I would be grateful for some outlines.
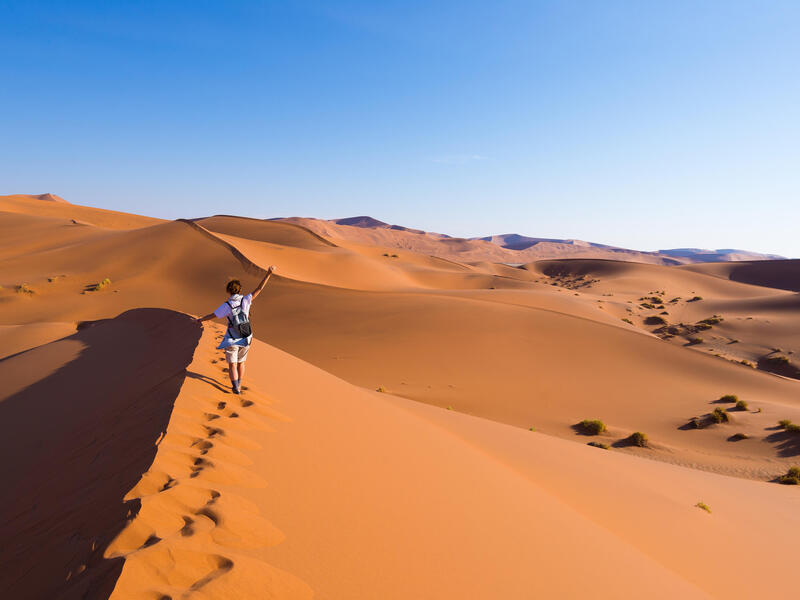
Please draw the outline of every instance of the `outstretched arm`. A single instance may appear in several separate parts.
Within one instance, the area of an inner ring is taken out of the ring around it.
[[[252,293],[252,298],[255,299],[259,295],[266,285],[273,272],[276,270],[276,266],[271,266],[267,269],[267,273],[259,284]]]
[[[216,315],[212,312],[202,317],[198,318],[194,320],[199,323],[216,318]]]

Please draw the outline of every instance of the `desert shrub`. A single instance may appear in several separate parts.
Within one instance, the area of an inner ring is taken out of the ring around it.
[[[383,253],[382,257],[383,256],[384,257],[388,257],[390,256],[389,253]]]
[[[793,433],[800,433],[800,424],[790,423],[785,427],[786,431]]]
[[[632,445],[642,447],[646,447],[648,442],[648,438],[646,434],[642,432],[637,431],[632,434],[628,437],[626,441]]]
[[[536,431],[536,428],[535,427],[531,427],[530,426],[529,431],[534,432]]]
[[[698,331],[705,331],[711,329],[712,327],[711,325],[704,323],[698,323],[694,325],[694,329]]]
[[[721,423],[729,421],[729,416],[727,412],[724,408],[718,407],[712,411],[711,416],[712,420],[716,423]]]
[[[718,324],[724,320],[723,318],[718,316],[719,315],[714,315],[714,316],[703,319],[698,322],[700,323],[704,323],[710,325],[714,325]]]
[[[24,283],[15,286],[15,290],[18,294],[27,295],[32,295],[36,293],[35,290],[28,286],[28,285]]]
[[[579,425],[582,430],[586,433],[592,435],[598,435],[606,431],[606,426],[601,420],[597,419],[584,419]]]
[[[738,396],[733,394],[728,394],[721,396],[718,401],[721,402],[736,403],[738,400]]]
[[[654,309],[655,307],[653,304],[644,302],[646,303],[641,303],[640,306],[647,309]]]
[[[594,441],[588,443],[589,446],[595,447],[607,450],[611,449],[609,445],[605,443]]]
[[[748,404],[746,401],[742,400],[738,400],[735,405],[736,409],[744,411],[748,409]]]
[[[694,417],[688,422],[696,429],[700,429],[704,428],[705,422],[701,417]]]
[[[749,438],[749,435],[745,433],[739,432],[738,432],[734,434],[729,438],[731,441],[738,441]]]
[[[695,345],[702,344],[704,340],[700,337],[692,337],[688,339],[688,344],[691,345]]]
[[[654,316],[649,316],[645,319],[644,323],[647,325],[664,325],[668,323],[662,316],[652,315]]]
[[[695,506],[709,513],[711,513],[712,512],[709,506],[703,502],[699,501]]]
[[[400,257],[396,254],[392,254],[391,257],[394,258],[398,258]]]
[[[756,366],[755,364],[750,361],[746,360],[742,359],[744,360],[739,361],[741,365],[747,366],[751,368],[755,368]]]
[[[379,386],[376,390],[377,392],[384,393],[386,392],[386,388],[383,386]]]
[[[800,485],[800,467],[795,466],[790,468],[786,474],[779,477],[778,482],[783,484],[790,485]]]
[[[668,302],[672,304],[679,302],[681,299],[681,297],[675,297]]]
[[[633,323],[630,319],[626,318],[622,318],[621,320],[629,324],[633,325]]]
[[[100,291],[104,289],[110,285],[111,284],[111,280],[109,278],[105,278],[93,288],[93,291]]]
[[[787,428],[788,426],[792,424],[792,422],[788,419],[783,419],[779,421],[778,422],[779,427],[783,428]]]

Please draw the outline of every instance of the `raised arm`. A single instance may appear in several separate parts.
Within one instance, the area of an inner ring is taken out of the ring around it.
[[[265,276],[255,289],[253,290],[252,294],[252,298],[255,299],[259,295],[266,285],[273,272],[276,270],[276,266],[270,266],[267,270],[267,274]]]
[[[212,312],[202,317],[196,318],[195,321],[199,323],[210,320],[216,318],[216,316],[214,312]]]

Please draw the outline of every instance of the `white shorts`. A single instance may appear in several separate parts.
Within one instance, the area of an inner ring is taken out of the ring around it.
[[[247,356],[249,349],[249,345],[244,346],[238,345],[235,345],[224,348],[226,359],[229,363],[241,363],[246,361]]]

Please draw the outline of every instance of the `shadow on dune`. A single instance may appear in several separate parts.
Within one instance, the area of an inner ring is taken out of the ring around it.
[[[782,457],[790,457],[800,455],[800,434],[782,429],[766,436],[764,440],[769,443],[775,444],[778,455]]]
[[[111,594],[125,559],[105,559],[104,550],[139,508],[138,501],[123,502],[123,498],[153,462],[159,439],[167,427],[174,403],[202,331],[187,315],[163,309],[134,309],[111,319],[82,324],[76,334],[0,361],[0,457],[0,565],[0,588],[6,598],[104,598]]]

